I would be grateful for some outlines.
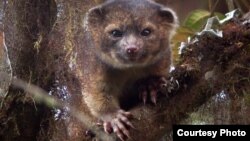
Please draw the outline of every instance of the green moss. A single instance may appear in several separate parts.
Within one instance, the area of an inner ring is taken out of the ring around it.
[[[243,96],[246,106],[250,106],[250,90],[246,91],[247,90],[243,90],[244,98]]]

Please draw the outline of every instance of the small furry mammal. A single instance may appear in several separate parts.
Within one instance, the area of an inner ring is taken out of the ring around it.
[[[170,9],[152,1],[146,0],[109,0],[104,3],[89,10],[85,23],[85,27],[89,36],[89,45],[84,50],[85,61],[83,61],[83,80],[84,82],[82,91],[84,96],[84,100],[93,115],[102,120],[104,129],[108,133],[115,132],[121,140],[126,140],[129,136],[129,129],[134,127],[130,122],[131,114],[121,109],[120,106],[121,98],[126,96],[138,80],[146,78],[157,78],[166,77],[168,74],[171,61],[171,49],[169,43],[172,36],[177,25],[177,19],[175,13]],[[140,94],[144,103],[149,96],[152,102],[156,104],[156,93],[154,88],[149,83],[149,86],[142,87]]]

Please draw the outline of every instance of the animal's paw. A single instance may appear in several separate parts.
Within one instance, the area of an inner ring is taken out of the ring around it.
[[[159,91],[162,87],[162,86],[166,84],[166,80],[167,81],[165,77],[149,77],[144,79],[139,82],[140,83],[138,89],[139,87],[139,97],[144,103],[145,105],[147,101],[150,101],[146,99],[150,99],[151,102],[155,104],[157,103],[157,99]]]
[[[122,141],[124,141],[129,138],[130,138],[129,129],[135,127],[131,124],[130,120],[133,116],[132,115],[130,112],[126,112],[122,110],[118,110],[118,111],[113,113],[107,114],[102,117],[103,123],[103,125],[105,132],[110,133],[114,132]]]

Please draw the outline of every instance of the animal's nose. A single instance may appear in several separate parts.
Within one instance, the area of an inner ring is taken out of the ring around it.
[[[133,55],[137,53],[138,53],[139,49],[139,48],[135,46],[131,46],[127,48],[126,51],[128,55]]]

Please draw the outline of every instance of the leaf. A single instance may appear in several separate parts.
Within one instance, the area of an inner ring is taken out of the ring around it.
[[[189,14],[184,22],[184,23],[183,27],[184,26],[191,29],[195,31],[199,31],[202,27],[206,21],[207,18],[210,17],[211,13],[208,11],[200,9],[196,10],[193,11]]]
[[[173,42],[182,42],[186,41],[188,37],[192,36],[196,33],[194,32],[188,28],[186,27],[179,27],[176,32],[176,33],[173,38],[172,41]]]
[[[219,13],[220,12],[216,12],[215,11],[214,16],[216,16],[221,20],[225,18],[226,17],[225,14]]]

